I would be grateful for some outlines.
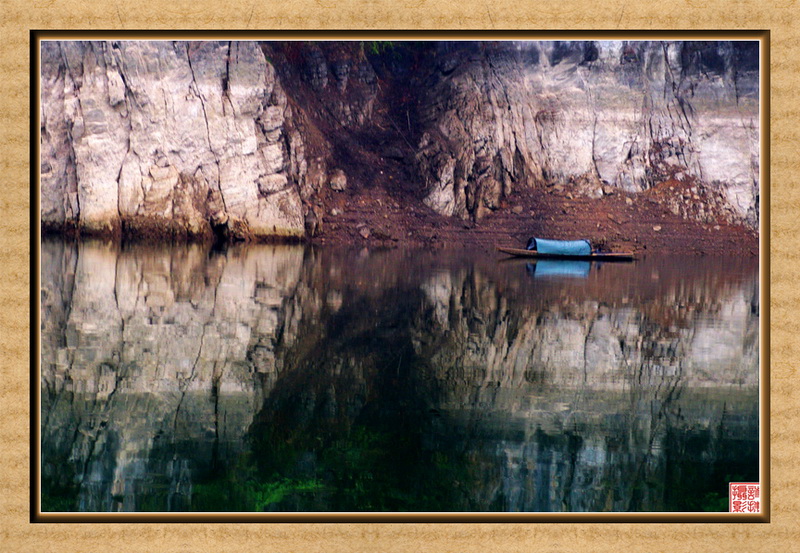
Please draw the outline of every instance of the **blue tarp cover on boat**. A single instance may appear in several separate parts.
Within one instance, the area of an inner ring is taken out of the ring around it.
[[[527,250],[536,250],[539,254],[560,255],[590,255],[592,250],[588,240],[576,240],[570,241],[552,240],[537,238],[531,238],[528,243]]]

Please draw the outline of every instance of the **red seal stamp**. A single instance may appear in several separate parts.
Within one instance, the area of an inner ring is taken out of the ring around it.
[[[729,483],[729,512],[736,513],[760,513],[761,498],[760,495],[760,483],[735,483]]]

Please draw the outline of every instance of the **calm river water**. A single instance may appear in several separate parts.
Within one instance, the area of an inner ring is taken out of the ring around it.
[[[758,481],[759,292],[756,260],[649,257],[635,263],[606,264],[504,261],[500,255],[416,250],[345,250],[279,246],[236,246],[220,251],[197,245],[160,247],[46,240],[41,251],[41,475],[43,511],[689,511],[726,510],[728,481]]]

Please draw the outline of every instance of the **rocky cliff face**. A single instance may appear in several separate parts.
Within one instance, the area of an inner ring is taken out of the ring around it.
[[[478,218],[520,189],[538,184],[566,184],[571,189],[594,197],[618,188],[636,193],[669,179],[697,182],[704,210],[691,214],[691,201],[682,201],[684,214],[707,222],[718,216],[758,227],[759,144],[758,103],[758,46],[752,43],[630,42],[619,41],[495,43],[441,43],[435,54],[436,62],[425,80],[419,112],[424,130],[417,155],[420,173],[427,186],[426,203],[441,213]]]
[[[675,212],[706,223],[722,219],[758,228],[758,47],[748,43],[604,42],[399,43],[381,48],[364,43],[152,42],[44,42],[41,60],[41,216],[44,229],[74,228],[97,234],[219,235],[231,238],[314,236],[329,210],[329,192],[375,185],[406,190],[442,215],[478,219],[524,189],[558,183],[574,192],[596,196],[618,189],[635,193],[674,179],[691,185],[691,196],[661,199]],[[378,170],[388,158],[406,166],[393,180]]]
[[[300,194],[306,171],[301,138],[292,127],[292,111],[271,66],[256,42],[118,42],[44,42],[42,48],[41,214],[44,226],[74,225],[89,233],[108,233],[121,227],[132,233],[156,229],[179,235],[197,235],[228,232],[236,236],[300,236],[305,232]]]

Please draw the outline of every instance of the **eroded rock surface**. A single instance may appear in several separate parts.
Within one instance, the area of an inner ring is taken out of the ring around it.
[[[564,185],[577,192],[599,198],[609,187],[637,193],[665,180],[697,181],[707,212],[698,214],[687,208],[685,215],[706,222],[719,216],[757,228],[759,195],[758,47],[755,43],[631,42],[620,41],[554,42],[535,41],[485,44],[440,43],[435,54],[436,62],[425,82],[419,112],[424,131],[416,154],[421,176],[427,188],[426,204],[444,214],[478,218],[520,189],[540,183]]]
[[[44,229],[76,228],[89,234],[139,234],[241,238],[318,236],[324,215],[338,203],[330,188],[355,196],[377,185],[413,204],[421,200],[438,214],[476,220],[538,187],[556,185],[569,193],[598,197],[620,191],[636,194],[668,181],[691,193],[657,198],[671,213],[707,224],[726,222],[758,229],[759,197],[758,48],[754,42],[459,42],[397,43],[383,47],[369,42],[262,42],[79,41],[42,43],[41,149],[41,216]],[[341,169],[347,178],[333,177]]]
[[[124,227],[129,233],[146,232],[198,235],[227,232],[235,236],[298,236],[304,234],[300,188],[306,169],[299,136],[291,127],[292,110],[272,68],[256,42],[214,42],[118,41],[110,42],[45,42],[42,46],[42,221],[46,227],[75,226],[87,232],[105,233]]]

